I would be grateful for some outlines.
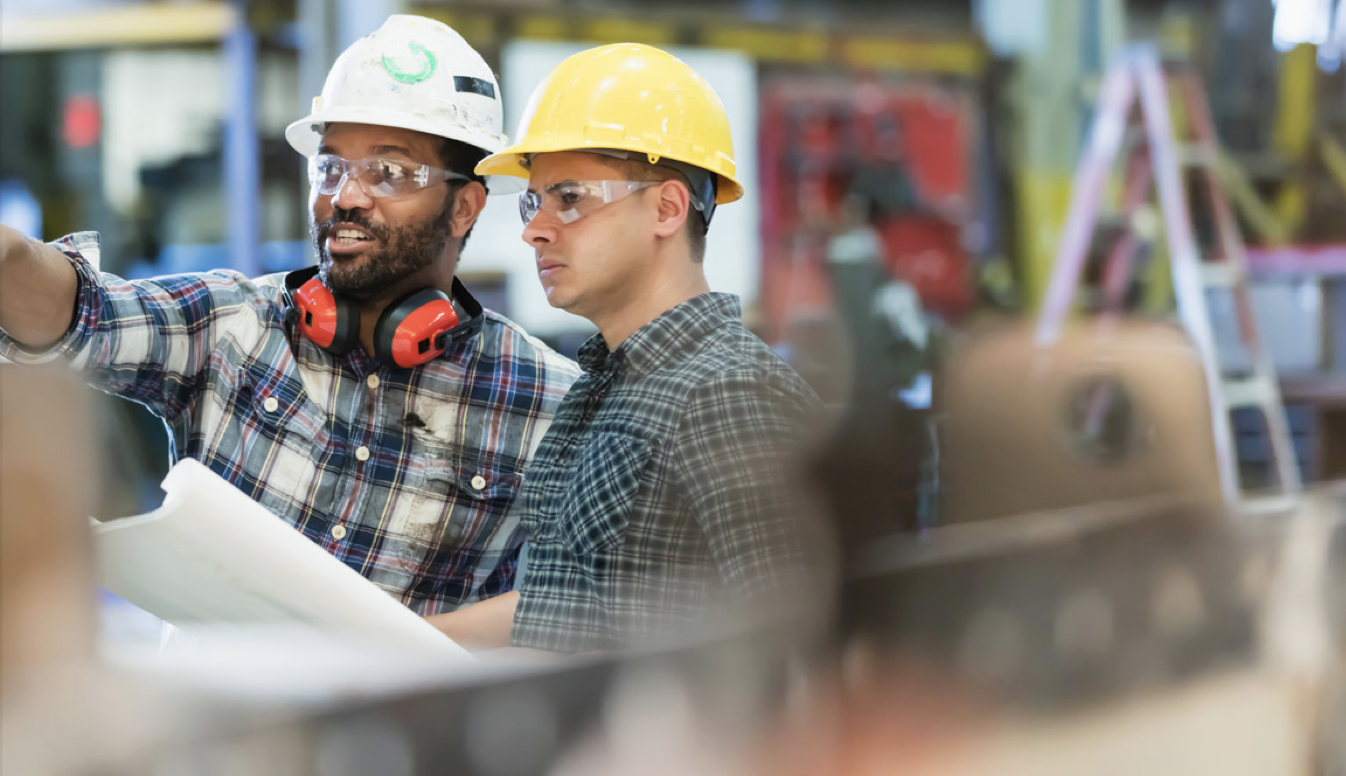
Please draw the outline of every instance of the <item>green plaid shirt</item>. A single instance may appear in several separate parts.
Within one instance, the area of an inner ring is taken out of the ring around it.
[[[702,620],[728,602],[737,605],[778,600],[800,585],[811,586],[817,542],[808,540],[790,461],[808,423],[818,417],[820,402],[810,387],[742,325],[738,299],[727,294],[705,294],[679,305],[637,331],[611,353],[600,334],[583,345],[578,358],[585,373],[563,400],[529,468],[513,512],[521,515],[530,546],[512,633],[513,644],[567,652],[627,646],[645,641],[682,624]]]

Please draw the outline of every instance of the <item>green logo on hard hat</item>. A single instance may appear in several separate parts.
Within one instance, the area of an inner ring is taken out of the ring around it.
[[[436,60],[433,54],[423,46],[415,42],[410,42],[409,47],[420,68],[413,70],[401,70],[387,54],[383,55],[382,60],[383,67],[393,78],[404,83],[413,84],[418,83],[430,77],[436,68]]]

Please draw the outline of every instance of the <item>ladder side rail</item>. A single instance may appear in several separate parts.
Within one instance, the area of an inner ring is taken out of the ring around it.
[[[1217,167],[1200,168],[1212,209],[1221,260],[1233,274],[1230,292],[1233,299],[1240,336],[1249,357],[1254,375],[1266,383],[1267,401],[1259,405],[1267,424],[1268,441],[1274,456],[1280,489],[1287,493],[1298,493],[1302,486],[1273,361],[1259,334],[1248,281],[1246,248],[1230,203],[1219,183]],[[1187,68],[1180,76],[1195,140],[1214,157],[1218,157],[1219,144],[1207,97],[1196,72]]]
[[[1128,161],[1123,193],[1120,205],[1120,212],[1125,221],[1124,232],[1111,249],[1106,261],[1103,278],[1103,314],[1107,317],[1113,317],[1121,313],[1128,284],[1133,274],[1134,259],[1142,243],[1132,219],[1137,210],[1145,201],[1153,180],[1152,168],[1147,147],[1134,151]]]
[[[1241,281],[1247,277],[1246,251],[1230,203],[1221,188],[1216,167],[1199,168],[1212,213],[1220,262],[1226,265],[1232,276],[1231,288],[1240,338],[1251,359],[1256,361],[1261,345],[1246,284]],[[1179,87],[1189,108],[1189,118],[1195,141],[1213,158],[1218,158],[1219,145],[1207,100],[1196,73],[1186,70],[1179,76]]]
[[[1136,57],[1140,98],[1148,134],[1158,196],[1164,215],[1179,316],[1196,346],[1207,380],[1217,463],[1222,493],[1228,507],[1236,507],[1240,498],[1238,471],[1234,460],[1231,422],[1223,394],[1223,375],[1216,357],[1209,316],[1200,275],[1199,260],[1179,168],[1165,81],[1156,53],[1151,50]]]
[[[1099,101],[1073,185],[1072,196],[1048,289],[1040,312],[1036,340],[1040,347],[1056,340],[1069,315],[1076,293],[1096,223],[1105,184],[1109,178],[1113,161],[1117,158],[1135,95],[1135,79],[1130,67],[1120,66],[1110,70],[1105,79]]]
[[[1195,142],[1218,163],[1200,169],[1213,212],[1221,260],[1235,264],[1237,273],[1246,272],[1246,259],[1243,255],[1243,241],[1228,199],[1220,185],[1218,164],[1220,147],[1207,99],[1198,74],[1189,70],[1179,74],[1181,92],[1188,107],[1188,116]]]

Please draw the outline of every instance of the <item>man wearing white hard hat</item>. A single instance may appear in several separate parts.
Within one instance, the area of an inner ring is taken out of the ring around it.
[[[483,160],[476,171],[529,179],[520,201],[524,240],[535,252],[539,278],[550,304],[589,319],[600,331],[578,351],[584,374],[563,401],[528,471],[527,485],[514,507],[526,526],[530,557],[517,591],[431,620],[467,646],[517,646],[565,652],[627,648],[752,616],[769,617],[783,608],[814,615],[827,590],[828,537],[810,509],[794,460],[821,408],[813,389],[743,326],[738,298],[710,290],[701,262],[715,208],[741,198],[729,125],[721,100],[701,76],[667,52],[640,44],[614,44],[584,51],[565,60],[537,87],[521,120],[516,144]]]
[[[578,369],[500,315],[481,308],[455,276],[461,248],[484,205],[487,189],[510,190],[473,173],[478,160],[505,147],[498,83],[485,62],[455,31],[438,22],[414,16],[394,16],[339,56],[310,114],[287,128],[286,138],[308,161],[312,231],[319,264],[306,270],[251,279],[229,270],[129,281],[97,270],[98,236],[83,232],[43,245],[0,225],[0,355],[17,362],[70,361],[96,387],[144,404],[166,421],[174,458],[194,457],[421,615],[438,614],[511,589],[522,533],[504,515],[520,486],[521,472]]]

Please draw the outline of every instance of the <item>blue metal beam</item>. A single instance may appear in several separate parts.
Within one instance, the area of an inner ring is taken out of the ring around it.
[[[223,47],[228,95],[228,109],[225,114],[223,160],[225,189],[229,226],[226,237],[227,253],[231,267],[251,277],[259,274],[260,213],[260,145],[257,128],[255,100],[257,45],[256,36],[249,26],[247,16],[249,0],[233,0],[238,13],[235,25],[225,38]]]

